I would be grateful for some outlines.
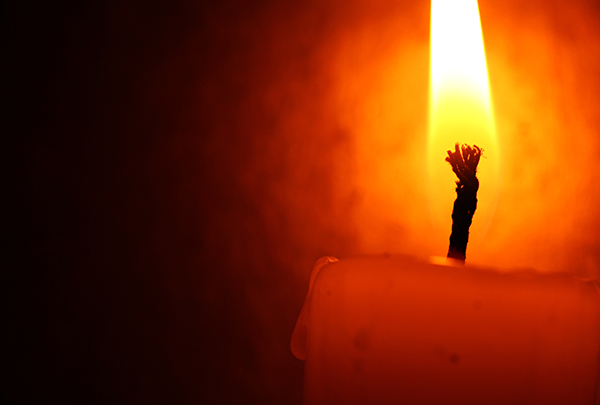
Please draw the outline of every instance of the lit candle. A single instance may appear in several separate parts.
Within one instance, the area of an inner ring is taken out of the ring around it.
[[[295,356],[305,361],[305,404],[592,404],[596,403],[600,358],[600,295],[597,282],[578,280],[570,276],[542,274],[531,271],[503,271],[442,264],[405,257],[372,257],[342,260],[321,258],[312,272],[308,295],[294,331],[291,346]],[[443,193],[454,179],[451,171],[444,159],[446,151],[457,141],[483,147],[488,164],[481,176],[481,185],[474,234],[481,239],[493,214],[500,185],[500,159],[489,90],[481,28],[476,0],[433,0],[431,23],[431,94],[428,163],[431,195],[430,204],[434,226],[447,232],[450,228],[450,211],[453,195]]]

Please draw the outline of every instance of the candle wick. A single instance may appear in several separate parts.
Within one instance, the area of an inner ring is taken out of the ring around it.
[[[456,142],[454,152],[450,150],[447,151],[448,156],[445,160],[450,163],[453,171],[457,176],[456,189],[457,197],[454,203],[452,215],[452,230],[450,238],[450,243],[447,257],[465,262],[466,256],[466,251],[469,233],[469,229],[477,204],[477,193],[479,186],[479,181],[476,176],[477,167],[483,150],[475,145],[472,147],[466,144],[460,145]]]

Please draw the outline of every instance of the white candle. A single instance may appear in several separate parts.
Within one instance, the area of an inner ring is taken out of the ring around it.
[[[600,357],[600,297],[596,282],[585,282],[566,275],[546,275],[533,272],[500,273],[496,271],[439,265],[404,257],[361,257],[335,262],[323,258],[314,268],[309,293],[292,338],[292,350],[297,357],[305,360],[305,404],[595,404]]]

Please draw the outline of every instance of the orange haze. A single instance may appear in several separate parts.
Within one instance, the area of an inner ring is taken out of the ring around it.
[[[581,275],[597,277],[600,267],[599,163],[600,119],[600,28],[598,11],[591,2],[568,3],[544,1],[523,3],[518,1],[496,2],[483,0],[479,3],[499,143],[502,151],[503,182],[496,211],[483,244],[474,241],[467,251],[467,261],[502,267],[532,267],[549,271],[566,270]],[[358,17],[325,41],[329,46],[318,61],[336,73],[329,94],[332,119],[339,131],[349,137],[344,148],[326,152],[323,158],[331,160],[336,179],[332,192],[339,211],[345,209],[356,237],[355,253],[384,251],[439,255],[446,254],[446,241],[432,238],[426,203],[425,181],[429,55],[429,7],[420,3],[402,10]],[[494,164],[483,159],[479,170],[484,171]],[[446,192],[453,193],[454,183],[448,183]],[[476,211],[474,223],[480,219]]]

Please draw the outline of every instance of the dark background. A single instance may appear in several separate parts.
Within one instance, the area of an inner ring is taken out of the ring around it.
[[[125,0],[98,2],[4,2],[2,13],[2,83],[7,195],[7,265],[3,268],[7,315],[2,365],[4,403],[221,403],[300,404],[303,366],[289,351],[289,341],[308,286],[311,266],[319,257],[381,252],[443,254],[446,246],[430,245],[418,165],[427,127],[429,2],[388,1],[218,2]],[[505,134],[507,188],[498,205],[499,225],[491,227],[488,248],[479,260],[501,266],[535,266],[548,271],[564,270],[596,278],[600,268],[598,201],[600,106],[598,4],[583,1],[562,10],[559,1],[507,2],[500,5],[483,1],[481,10],[499,131]],[[556,220],[553,229],[545,229],[549,218]]]
[[[315,228],[311,214],[330,201],[328,161],[319,162],[293,187],[303,201],[293,213],[284,209],[288,197],[279,197],[276,187],[294,175],[293,163],[309,153],[313,162],[314,136],[276,139],[282,116],[297,108],[297,97],[319,99],[327,88],[327,76],[308,59],[332,26],[326,20],[333,5],[268,2],[169,2],[141,1],[36,3],[18,1],[5,4],[3,30],[5,95],[11,147],[4,151],[17,159],[9,170],[16,211],[10,211],[10,253],[15,260],[8,269],[9,331],[3,364],[6,375],[3,384],[8,403],[300,403],[303,363],[292,356],[288,343],[306,291],[311,265],[323,254],[345,254],[353,245],[342,232],[347,226],[338,212],[306,243],[304,234]],[[325,129],[319,148],[333,148],[344,141],[344,134]],[[306,114],[321,119],[322,113],[315,107],[302,107]]]

